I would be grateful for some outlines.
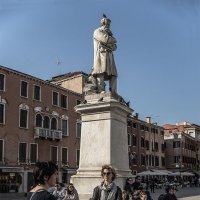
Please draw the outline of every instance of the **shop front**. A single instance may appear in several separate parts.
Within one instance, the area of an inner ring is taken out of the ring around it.
[[[0,193],[9,193],[14,192],[12,193],[19,192],[20,188],[21,185],[22,187],[22,181],[23,177],[22,176],[23,168],[19,167],[3,167],[5,168],[0,168]]]

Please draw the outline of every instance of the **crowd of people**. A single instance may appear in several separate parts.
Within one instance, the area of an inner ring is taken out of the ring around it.
[[[89,200],[153,200],[150,194],[154,193],[155,179],[151,179],[147,181],[145,187],[141,182],[141,177],[136,175],[135,180],[131,177],[127,178],[125,185],[122,189],[115,184],[116,173],[115,169],[109,165],[103,165],[101,171],[102,182],[94,188],[92,198]],[[79,200],[79,196],[76,189],[72,183],[70,183],[66,186],[62,183],[57,182],[58,171],[58,167],[52,162],[38,162],[35,167],[34,172],[33,170],[34,182],[35,184],[30,191],[27,196],[27,200]],[[177,200],[176,195],[177,188],[173,186],[167,186],[165,189],[167,193],[159,195],[158,200]],[[149,188],[151,192],[149,192]]]

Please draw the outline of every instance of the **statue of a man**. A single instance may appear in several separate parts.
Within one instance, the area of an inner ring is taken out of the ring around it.
[[[94,64],[92,70],[92,74],[97,80],[97,91],[98,93],[105,92],[105,85],[104,81],[109,79],[110,88],[109,88],[112,93],[117,93],[117,70],[115,64],[113,53],[113,51],[115,51],[117,47],[116,43],[117,43],[116,39],[114,38],[112,33],[110,29],[110,25],[111,21],[112,20],[108,19],[104,14],[101,20],[101,27],[97,28],[94,32]]]

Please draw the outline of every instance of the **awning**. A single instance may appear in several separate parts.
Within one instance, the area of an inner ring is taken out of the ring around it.
[[[152,169],[150,170],[144,171],[137,174],[137,175],[144,176],[148,175],[159,176],[166,176],[172,173],[172,172],[165,169]]]
[[[154,172],[158,172],[163,175],[168,175],[172,173],[172,172],[168,170],[163,170],[165,169],[161,170],[163,169],[157,170],[158,169],[153,169]]]
[[[161,172],[160,171],[148,170],[149,171],[145,171],[138,173],[137,174],[137,175],[144,176],[149,176],[147,175],[152,176],[158,176],[167,175],[167,173]]]
[[[169,175],[170,176],[194,176],[194,174],[190,172],[174,172]]]

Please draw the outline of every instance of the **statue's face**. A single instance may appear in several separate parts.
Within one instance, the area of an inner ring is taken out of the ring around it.
[[[106,28],[110,28],[110,20],[105,20],[105,26]]]

